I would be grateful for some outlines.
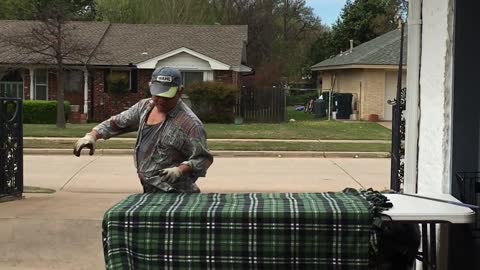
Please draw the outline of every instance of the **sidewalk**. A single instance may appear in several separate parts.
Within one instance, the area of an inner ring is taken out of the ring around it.
[[[24,158],[24,174],[25,185],[56,189],[54,194],[26,194],[23,200],[0,203],[0,269],[33,270],[49,270],[104,269],[103,254],[101,239],[101,224],[104,212],[116,203],[131,194],[141,192],[131,156],[84,156],[80,157],[51,155],[45,156],[27,154]],[[347,187],[371,187],[381,191],[389,186],[390,164],[389,159],[281,158],[227,158],[217,157],[206,178],[201,179],[198,183],[203,192],[306,192],[339,191]]]

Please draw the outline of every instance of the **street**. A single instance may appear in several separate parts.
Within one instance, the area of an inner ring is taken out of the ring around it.
[[[205,178],[200,178],[197,183],[204,192],[304,192],[341,191],[344,187],[363,188],[372,188],[382,190],[389,187],[390,169],[390,159],[313,158],[228,158],[216,157]],[[128,155],[112,156],[82,156],[78,158],[73,156],[44,156],[26,155],[24,161],[25,185],[54,189],[60,191],[91,193],[132,193],[141,192],[141,188],[136,175],[132,156]]]

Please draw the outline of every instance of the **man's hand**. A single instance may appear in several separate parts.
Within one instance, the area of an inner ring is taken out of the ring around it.
[[[93,155],[95,151],[95,146],[96,140],[95,136],[89,133],[87,133],[84,137],[80,138],[75,144],[74,148],[73,153],[75,156],[79,157],[82,149],[85,147],[90,149],[89,155]]]
[[[182,175],[180,168],[176,167],[172,167],[174,168],[169,168],[161,170],[159,173],[159,177],[163,178],[165,182],[172,184],[176,182]]]

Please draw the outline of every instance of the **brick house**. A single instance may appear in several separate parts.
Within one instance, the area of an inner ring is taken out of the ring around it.
[[[156,67],[169,66],[178,68],[182,72],[185,87],[196,81],[209,81],[213,80],[241,86],[241,74],[252,70],[246,65],[247,26],[193,25],[154,25],[118,24],[103,22],[70,22],[72,36],[83,42],[94,45],[90,57],[83,62],[67,62],[65,78],[65,99],[73,105],[79,105],[80,109],[91,121],[101,121],[135,103],[140,99],[148,96],[148,83],[151,73]],[[0,96],[18,96],[30,100],[56,100],[56,76],[53,63],[46,61],[35,55],[26,55],[15,48],[0,49]],[[113,73],[120,73],[128,76],[128,93],[115,100],[107,91],[107,76]],[[31,21],[0,21],[0,33],[11,33],[11,31],[24,31],[37,22]]]
[[[368,119],[369,114],[377,114],[381,120],[391,121],[392,117],[392,107],[386,103],[396,97],[398,66],[400,55],[400,40],[401,34],[399,29],[397,29],[364,43],[356,47],[351,46],[351,49],[336,56],[323,61],[312,66],[311,69],[318,74],[317,79],[317,87],[324,91],[332,91],[342,93],[352,93],[356,102],[357,113],[360,119]],[[405,86],[406,73],[407,45],[406,38],[404,42],[403,73],[403,80],[402,85]]]

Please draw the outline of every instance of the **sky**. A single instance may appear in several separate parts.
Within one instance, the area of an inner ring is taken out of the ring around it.
[[[322,22],[327,25],[331,25],[335,22],[341,11],[346,1],[347,0],[306,0],[306,5],[313,8],[316,15],[321,18]]]

